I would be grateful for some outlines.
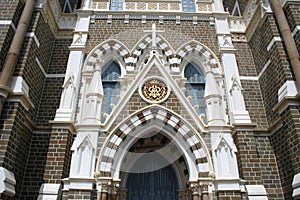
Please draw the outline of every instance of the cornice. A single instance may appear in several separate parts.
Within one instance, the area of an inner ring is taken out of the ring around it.
[[[178,15],[180,18],[180,20],[184,20],[191,21],[195,20],[200,21],[211,21],[212,13],[193,13],[173,12],[165,12],[135,11],[99,11],[95,10],[93,13],[95,19],[109,19],[109,18],[113,19],[117,19],[142,20],[174,20],[174,21],[178,20]]]
[[[47,24],[49,25],[56,39],[57,38],[66,38],[71,39],[73,35],[72,34],[76,24],[77,16],[76,14],[72,13],[62,13],[61,10],[60,6],[57,0],[38,0],[36,4],[35,8],[40,11]]]

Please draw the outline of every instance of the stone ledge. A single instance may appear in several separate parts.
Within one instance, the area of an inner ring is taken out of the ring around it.
[[[60,184],[53,184],[49,183],[45,183],[43,184],[42,184],[40,189],[39,192],[38,200],[56,200],[58,196],[60,188]]]
[[[3,194],[9,196],[14,196],[15,194],[15,189],[16,181],[13,173],[10,171],[2,167],[0,167],[0,194]]]
[[[300,198],[300,173],[299,173],[295,175],[293,181],[292,185],[293,189],[293,193],[292,195],[295,200],[299,200]]]
[[[264,185],[246,185],[247,195],[248,193],[248,199],[251,200],[268,200],[267,193],[265,188]]]

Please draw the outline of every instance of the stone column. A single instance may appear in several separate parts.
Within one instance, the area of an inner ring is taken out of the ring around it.
[[[210,198],[209,197],[208,184],[200,184],[201,194],[202,192],[202,198],[200,199],[205,200],[209,200]]]
[[[117,200],[125,200],[127,195],[128,190],[126,189],[121,189],[118,191],[118,195]]]
[[[195,200],[200,200],[199,190],[199,186],[198,182],[190,182],[190,188],[192,191],[192,199]]]

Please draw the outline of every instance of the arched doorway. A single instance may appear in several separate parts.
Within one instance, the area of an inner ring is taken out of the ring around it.
[[[175,172],[174,167],[176,168],[176,162],[171,163],[166,159],[164,153],[166,152],[167,146],[172,146],[171,142],[168,138],[163,135],[159,133],[152,132],[145,137],[138,140],[135,144],[130,147],[129,153],[134,155],[127,156],[127,162],[135,162],[130,167],[130,169],[125,173],[125,177],[126,182],[125,187],[128,190],[126,200],[178,200],[178,194],[179,185],[178,178],[178,173]]]

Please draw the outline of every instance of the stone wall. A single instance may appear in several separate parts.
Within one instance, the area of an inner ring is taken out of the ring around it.
[[[299,52],[300,52],[300,29],[299,31],[300,21],[299,15],[300,13],[300,6],[299,2],[292,2],[286,4],[283,9],[287,18],[287,19],[289,23],[290,28],[292,32],[292,33],[296,31],[296,33],[294,36],[295,41]]]
[[[300,116],[300,110],[299,106],[290,106],[280,114],[282,126],[276,131],[272,134],[271,138],[271,142],[275,152],[278,163],[279,170],[283,189],[286,199],[290,199],[292,194],[292,183],[294,175],[300,172],[300,137],[299,130],[300,124],[299,120]]]
[[[29,152],[29,148],[31,143],[31,135],[32,131],[30,127],[30,123],[26,117],[26,111],[24,107],[19,103],[7,102],[4,106],[3,110],[1,114],[0,127],[1,132],[0,135],[1,139],[0,144],[1,148],[0,155],[0,166],[4,167],[14,173],[16,181],[18,184],[15,186],[16,194],[13,198],[18,199],[20,196],[20,192],[22,189],[22,183],[24,179],[26,170],[24,168],[27,164]]]
[[[165,20],[163,24],[158,24],[158,21],[147,20],[146,24],[142,24],[142,20],[130,20],[128,24],[124,23],[124,20],[113,20],[111,24],[107,24],[107,20],[96,20],[95,23],[90,25],[89,39],[87,45],[86,52],[90,52],[95,46],[108,39],[115,39],[119,40],[127,46],[131,50],[134,46],[141,38],[147,34],[142,31],[145,30],[151,30],[153,22],[157,24],[157,30],[164,30],[165,32],[160,34],[171,44],[175,51],[182,45],[189,41],[193,39],[198,41],[210,48],[218,57],[219,55],[217,40],[215,31],[215,27],[211,25],[209,21],[198,21],[197,24],[193,24],[193,21],[186,21],[182,20],[179,25],[174,21],[169,21]]]
[[[279,174],[277,162],[273,148],[268,135],[264,135],[264,133],[255,133],[255,138],[257,146],[257,153],[260,164],[261,174],[262,178],[262,182],[265,187],[268,194],[269,199],[279,199],[277,200],[283,199],[283,193]]]
[[[248,40],[252,51],[257,72],[267,118],[270,127],[269,130],[269,137],[268,141],[259,136],[257,139],[258,149],[259,155],[269,159],[267,160],[261,158],[261,163],[263,182],[270,196],[275,199],[282,199],[280,190],[282,190],[285,199],[291,199],[292,189],[291,183],[292,185],[293,176],[299,172],[299,166],[296,165],[299,163],[299,153],[297,149],[299,149],[299,134],[297,131],[298,122],[295,118],[299,118],[299,108],[295,107],[288,107],[283,110],[281,114],[275,108],[278,103],[278,89],[288,80],[293,80],[293,74],[288,61],[284,43],[281,41],[279,32],[274,18],[272,14],[266,14],[255,30],[254,35]],[[297,23],[293,18],[293,12],[295,12],[295,6],[291,6],[290,9],[286,8],[285,10],[291,27],[295,27]],[[273,163],[271,166],[277,163],[277,167],[269,167],[268,171],[273,171],[273,174],[268,174],[267,170],[264,166],[268,163]],[[263,143],[266,148],[268,143],[270,143],[273,149],[270,153],[271,147],[261,152],[262,145]],[[279,177],[273,175],[277,174],[276,169],[278,167]],[[278,182],[280,179],[281,189]],[[275,153],[275,157],[269,157],[273,156],[273,152]],[[262,155],[264,151],[267,155]],[[296,41],[297,45],[299,46],[298,41]],[[272,186],[273,190],[269,190]],[[298,37],[296,33],[295,38]]]
[[[273,16],[270,15],[265,17],[265,21],[261,22],[262,23],[256,30],[249,42],[252,51],[257,72],[259,76],[259,81],[262,95],[269,125],[271,125],[278,119],[278,115],[273,109],[278,101],[278,91],[281,86],[288,80],[292,79],[292,75],[288,61],[286,55],[282,42],[279,41],[270,46],[271,42],[275,37],[279,37],[279,33]]]
[[[43,18],[40,12],[35,11],[32,17],[31,23],[27,32],[14,74],[14,76],[21,76],[25,80],[29,87],[29,97],[35,107],[28,111],[18,102],[14,102],[14,100],[8,99],[1,114],[1,131],[0,135],[1,139],[0,165],[14,173],[17,182],[16,189],[16,195],[12,198],[16,199],[20,198],[25,199],[36,199],[40,186],[44,181],[44,174],[50,138],[50,129],[49,120],[52,120],[55,112],[59,104],[63,77],[59,78],[46,78],[47,73],[59,73],[63,74],[65,72],[68,55],[68,45],[71,41],[62,39],[55,41],[54,36],[48,24]],[[8,5],[13,5],[17,6],[14,11],[8,13],[18,19],[21,3],[17,5],[16,1],[9,1]],[[11,41],[13,30],[9,30],[5,40],[1,48],[2,52],[7,51],[5,46]],[[52,58],[56,60],[60,65],[51,63]],[[59,57],[57,52],[64,52]],[[1,33],[4,33],[6,29],[1,29]],[[66,174],[68,174],[69,167],[66,168]],[[13,19],[15,24],[17,24],[17,19]],[[51,57],[53,51],[55,52],[53,57]],[[50,64],[52,68],[47,67]],[[70,162],[66,162],[68,166]]]

